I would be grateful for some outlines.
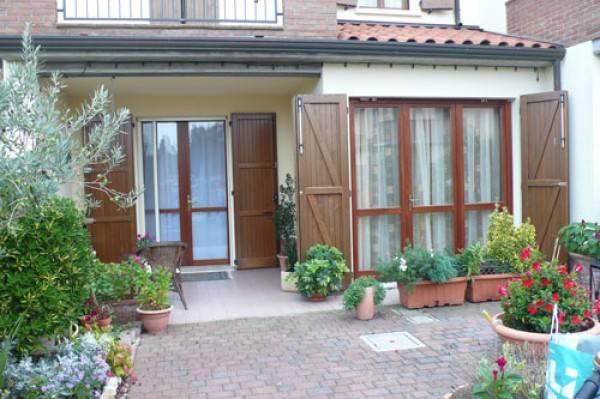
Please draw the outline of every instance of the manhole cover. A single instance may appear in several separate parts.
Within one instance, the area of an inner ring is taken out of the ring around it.
[[[406,320],[413,324],[426,324],[439,321],[438,319],[426,313],[416,310],[396,309],[392,309],[393,312],[397,314],[406,318]]]
[[[371,349],[377,352],[396,351],[413,349],[425,347],[425,345],[414,336],[407,332],[394,332],[390,333],[386,333],[365,335],[360,337]]]

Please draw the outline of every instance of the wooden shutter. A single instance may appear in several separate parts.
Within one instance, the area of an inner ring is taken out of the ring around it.
[[[136,224],[135,207],[123,209],[111,202],[109,196],[92,189],[89,193],[102,202],[100,207],[91,210],[90,218],[94,221],[88,227],[91,237],[93,246],[99,259],[104,262],[119,262],[124,255],[131,253],[135,250]],[[109,186],[125,193],[130,192],[134,187],[133,140],[133,123],[130,118],[122,127],[117,139],[122,148],[125,158],[121,164],[108,175]]]
[[[351,265],[350,240],[349,168],[348,159],[349,154],[347,120],[347,101],[345,95],[309,95],[296,97],[296,123],[298,150],[299,237],[299,256],[303,259],[307,249],[314,244],[323,243],[335,246],[343,252],[347,263]]]
[[[537,240],[541,249],[547,257],[551,256],[555,238],[560,227],[569,222],[569,215],[568,182],[569,178],[568,163],[568,145],[567,92],[563,91],[552,92],[521,96],[522,179],[523,211],[524,220],[529,217],[537,230]]]

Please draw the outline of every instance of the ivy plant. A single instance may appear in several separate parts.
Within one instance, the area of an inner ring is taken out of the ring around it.
[[[381,304],[385,298],[386,292],[382,284],[374,278],[369,276],[365,277],[360,277],[353,282],[344,293],[343,304],[344,309],[350,311],[355,309],[360,304],[364,297],[365,289],[373,286],[375,290],[374,295],[375,306]]]

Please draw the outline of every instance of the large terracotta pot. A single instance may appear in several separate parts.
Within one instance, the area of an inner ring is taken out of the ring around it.
[[[503,325],[502,320],[503,313],[499,313],[492,318],[491,327],[503,342],[507,342],[515,344],[522,344],[527,343],[534,346],[542,347],[546,347],[550,340],[550,334],[528,332],[514,329]],[[600,335],[600,325],[596,320],[588,319],[588,321],[591,327],[589,329],[576,333],[571,334],[575,336],[593,336]]]
[[[298,292],[297,288],[296,287],[296,279],[291,280],[293,281],[288,281],[288,276],[292,273],[290,272],[286,272],[282,271],[281,274],[281,290],[287,292]]]
[[[144,329],[149,333],[153,335],[161,334],[166,332],[170,315],[172,309],[172,305],[167,309],[154,311],[150,311],[142,310],[139,308],[135,309],[139,315],[143,325]]]
[[[308,298],[307,299],[311,302],[323,302],[328,298],[325,296],[320,294],[316,294],[312,296]]]
[[[424,281],[417,283],[412,292],[398,283],[398,288],[401,305],[407,308],[412,309],[427,307],[432,307],[448,305],[459,305],[465,303],[465,294],[467,286],[467,280],[465,276],[451,279],[445,283],[439,284],[435,284],[428,281]]]
[[[507,285],[511,280],[520,278],[520,274],[506,273],[498,274],[481,275],[473,277],[472,281],[469,282],[467,289],[467,301],[472,302],[498,301],[502,298],[499,293],[499,288],[504,285]]]
[[[367,287],[364,291],[363,300],[356,306],[356,318],[360,320],[370,320],[374,318],[375,314],[375,287]]]

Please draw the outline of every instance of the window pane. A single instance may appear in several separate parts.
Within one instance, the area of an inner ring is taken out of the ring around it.
[[[466,245],[469,245],[475,242],[480,242],[484,245],[487,241],[487,233],[489,225],[489,219],[493,210],[487,210],[465,211]]]
[[[358,6],[361,7],[377,7],[378,5],[378,0],[359,0],[358,2]]]
[[[145,218],[145,232],[149,234],[153,240],[156,238],[155,202],[154,190],[155,192],[154,181],[154,151],[153,128],[151,122],[142,122],[142,129],[143,162],[144,196]]]
[[[193,207],[226,207],[226,172],[225,149],[225,134],[223,122],[191,122],[189,126],[190,166],[191,194]]]
[[[387,260],[401,250],[401,219],[399,215],[380,215],[382,216],[361,217],[358,221],[358,235],[359,271],[373,270],[378,262]]]
[[[180,228],[180,218],[178,213],[160,213],[160,237],[161,241],[181,241]]]
[[[193,237],[193,251],[194,259],[223,259],[228,258],[227,216],[227,214],[224,210],[223,212],[197,212],[192,215]]]
[[[157,122],[158,164],[158,179],[159,205],[160,209],[179,209],[179,190],[178,165],[177,124],[174,122]]]
[[[400,206],[399,150],[398,139],[398,110],[389,108],[362,108],[355,111],[355,137],[356,151],[355,155],[357,190],[357,205],[358,209],[373,208],[396,207]]]
[[[413,219],[413,246],[423,248],[428,250],[443,251],[445,250],[454,252],[454,239],[453,216],[451,212],[440,212],[438,213],[428,213],[414,214]]]
[[[409,8],[407,7],[406,6],[406,0],[384,0],[384,7],[387,8]]]
[[[465,108],[463,112],[464,169],[465,183],[465,203],[474,203],[497,202],[501,197],[501,135],[499,110],[490,108]]]
[[[450,110],[446,108],[411,108],[411,119],[412,177],[412,193],[414,200],[413,206],[440,205],[453,204],[452,143],[452,133],[450,123]]]

